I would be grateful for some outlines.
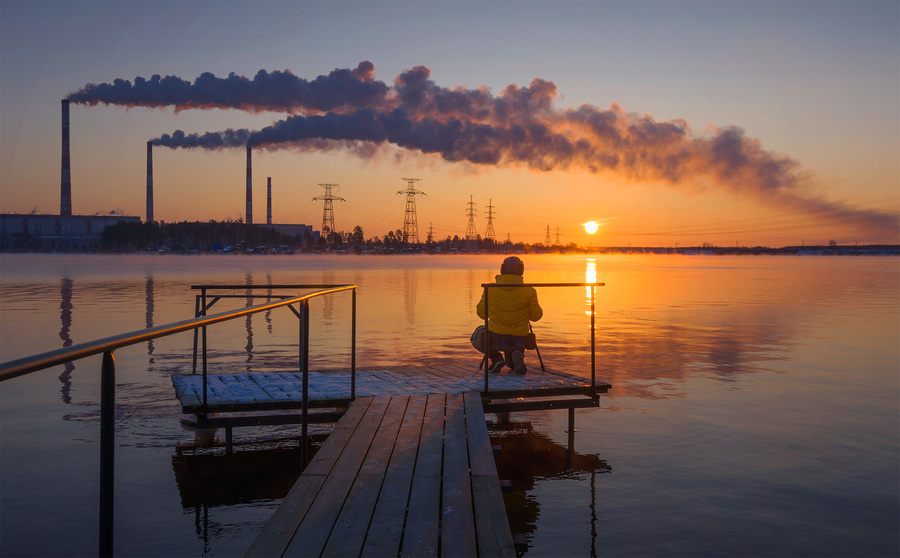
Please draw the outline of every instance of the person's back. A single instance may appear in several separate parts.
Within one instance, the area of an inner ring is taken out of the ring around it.
[[[536,290],[532,287],[489,288],[488,299],[488,326],[491,333],[491,372],[498,372],[503,366],[504,362],[520,374],[524,374],[527,370],[524,363],[524,340],[529,331],[529,323],[541,319],[543,312],[538,302]],[[524,263],[515,256],[505,259],[501,267],[501,274],[496,277],[496,284],[523,284]],[[484,304],[484,295],[476,307],[477,314],[481,319],[485,319]],[[505,358],[501,361],[499,351],[506,353]]]

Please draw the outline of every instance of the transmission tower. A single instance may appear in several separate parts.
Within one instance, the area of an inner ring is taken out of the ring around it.
[[[466,249],[475,249],[478,236],[475,227],[474,218],[476,211],[474,208],[476,204],[474,203],[472,194],[470,197],[470,202],[468,202],[467,207],[468,223],[466,231]]]
[[[560,235],[559,226],[557,226],[556,229],[556,245],[559,246],[560,244]]]
[[[490,198],[489,200],[489,204],[487,207],[488,212],[487,217],[487,225],[484,239],[493,241],[495,236],[494,229],[492,221],[493,213],[492,211],[494,207]]]
[[[318,184],[326,190],[324,196],[313,197],[313,201],[324,201],[323,218],[321,232],[322,237],[327,237],[328,233],[334,231],[334,222],[333,201],[347,201],[342,198],[332,195],[332,189],[338,186],[337,184]]]
[[[402,178],[407,182],[408,186],[406,190],[398,191],[398,194],[406,194],[406,207],[404,219],[403,234],[404,242],[412,242],[418,245],[419,241],[417,227],[416,204],[416,195],[425,195],[424,192],[415,189],[416,183],[420,183],[422,179],[408,178]]]
[[[430,243],[434,242],[434,230],[432,222],[429,222],[429,225],[427,238],[426,243]]]
[[[544,242],[544,246],[548,248],[551,244],[550,227],[548,223],[546,230],[546,234]]]

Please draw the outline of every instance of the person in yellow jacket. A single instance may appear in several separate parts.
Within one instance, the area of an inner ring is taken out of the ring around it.
[[[504,288],[489,288],[489,314],[488,323],[490,334],[490,372],[499,372],[505,364],[521,375],[528,372],[524,361],[525,345],[525,338],[529,331],[529,322],[541,320],[543,311],[538,302],[536,291],[533,287]],[[504,260],[501,266],[500,275],[496,275],[496,284],[523,284],[524,264],[518,257],[512,256]],[[477,314],[481,319],[485,319],[484,294],[477,306]]]

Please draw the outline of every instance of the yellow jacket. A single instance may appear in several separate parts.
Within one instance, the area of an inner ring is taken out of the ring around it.
[[[528,326],[530,321],[538,321],[544,313],[538,302],[536,291],[533,287],[518,287],[514,288],[489,288],[489,328],[492,333],[507,335],[525,336],[529,333]],[[496,284],[520,284],[525,283],[522,276],[511,274],[496,275]],[[478,317],[484,320],[484,294],[476,308]]]

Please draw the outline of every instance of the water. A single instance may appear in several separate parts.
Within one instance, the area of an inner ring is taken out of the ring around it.
[[[518,413],[491,434],[504,449],[497,466],[516,490],[506,498],[514,531],[528,534],[528,556],[898,556],[900,542],[900,258],[867,257],[547,256],[526,256],[526,280],[533,282],[605,281],[597,296],[597,378],[615,385],[598,408],[576,411],[575,455],[566,460],[566,412]],[[194,314],[193,283],[354,283],[359,285],[359,364],[365,366],[479,358],[468,342],[481,283],[494,279],[501,256],[341,256],[3,255],[0,259],[0,360],[4,361],[113,334],[185,319]],[[296,478],[297,448],[291,427],[236,431],[237,455],[226,460],[220,448],[196,448],[193,433],[183,430],[170,376],[190,369],[192,336],[186,333],[117,351],[116,553],[125,556],[241,556]],[[0,553],[4,556],[96,556],[99,461],[99,356],[0,384]],[[211,366],[227,372],[289,367],[296,362],[297,320],[289,311],[274,311],[210,328]],[[542,356],[549,366],[589,376],[589,299],[583,287],[539,291],[546,318],[535,325]],[[313,367],[329,368],[349,365],[349,294],[312,303]],[[216,308],[245,305],[232,299]]]

